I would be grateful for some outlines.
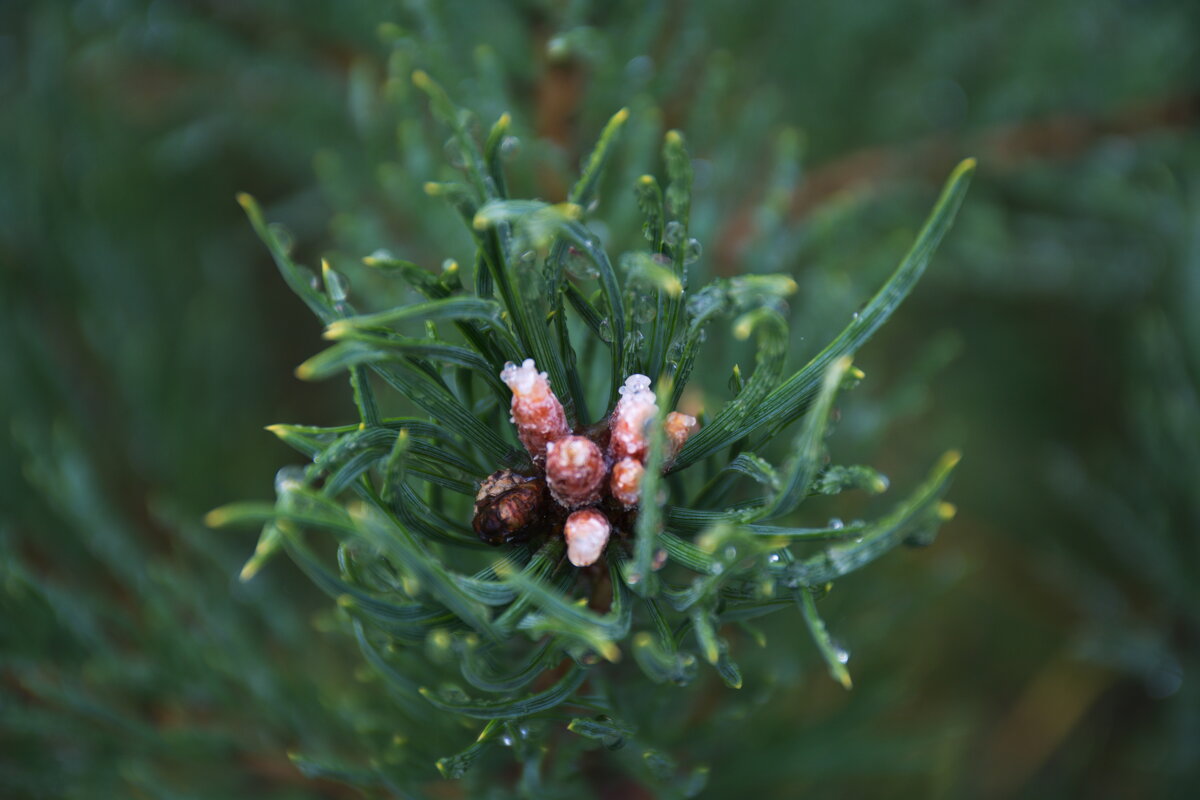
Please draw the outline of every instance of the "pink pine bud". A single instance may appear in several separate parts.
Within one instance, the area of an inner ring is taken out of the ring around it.
[[[573,512],[567,519],[564,528],[564,536],[567,543],[568,560],[577,567],[591,566],[599,559],[608,541],[611,530],[610,523],[604,514],[595,509],[584,509]]]
[[[699,427],[695,417],[678,412],[670,412],[667,416],[664,423],[666,438],[666,449],[664,461],[669,464],[680,451],[690,436]]]
[[[646,427],[649,422],[658,412],[655,394],[650,388],[650,380],[646,375],[634,374],[627,378],[624,386],[619,389],[621,397],[613,411],[610,422],[611,435],[609,449],[611,455],[614,460],[630,457],[644,461],[647,446]]]
[[[627,508],[631,508],[637,505],[640,499],[641,483],[644,473],[644,468],[642,463],[633,458],[626,457],[615,463],[612,468],[610,486],[613,497]]]
[[[601,487],[606,473],[606,466],[602,452],[596,444],[586,437],[571,435],[546,444],[546,478],[552,495],[557,502],[568,509],[594,504],[599,501]]]
[[[541,463],[545,457],[547,443],[570,434],[563,407],[551,389],[545,372],[538,373],[533,359],[526,359],[520,367],[509,361],[501,372],[500,377],[513,392],[511,407],[511,421],[517,426],[518,436],[536,463]]]

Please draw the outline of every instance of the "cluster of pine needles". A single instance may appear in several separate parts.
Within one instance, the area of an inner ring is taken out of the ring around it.
[[[381,251],[364,260],[420,295],[418,302],[363,314],[354,309],[346,279],[324,263],[320,276],[294,262],[288,232],[268,223],[251,196],[238,198],[287,283],[322,322],[331,345],[301,365],[298,375],[316,380],[347,372],[360,419],[340,426],[273,425],[269,429],[308,461],[279,471],[275,503],[237,503],[210,512],[211,525],[262,525],[260,541],[242,576],[248,579],[274,554],[285,551],[343,610],[364,656],[389,687],[401,713],[453,715],[480,720],[477,743],[436,763],[446,777],[460,777],[489,746],[524,741],[513,753],[537,770],[549,756],[564,760],[568,745],[545,746],[554,737],[613,747],[637,739],[637,708],[623,708],[610,690],[615,676],[661,684],[688,685],[706,663],[732,688],[744,680],[723,631],[777,610],[797,609],[834,679],[850,687],[846,653],[829,633],[817,607],[830,584],[901,544],[926,544],[954,509],[943,499],[959,455],[946,453],[921,484],[878,519],[802,526],[794,518],[806,497],[855,489],[881,493],[888,481],[871,467],[834,463],[826,441],[837,396],[864,378],[850,359],[904,300],[924,271],[962,201],[975,162],[956,167],[913,246],[884,285],[812,360],[789,373],[787,298],[797,283],[786,274],[745,274],[696,285],[701,249],[689,228],[693,166],[682,134],[671,130],[662,141],[663,179],[645,174],[627,192],[643,217],[644,249],[624,253],[613,263],[590,223],[602,171],[629,112],[621,109],[608,123],[564,203],[509,198],[503,157],[511,119],[501,115],[484,138],[474,136],[473,122],[427,74],[413,79],[452,133],[451,160],[462,180],[425,185],[431,202],[446,201],[460,214],[476,251],[472,270],[450,260],[434,271]],[[640,506],[597,564],[581,571],[568,563],[560,536],[537,537],[492,549],[471,528],[473,503],[481,481],[499,469],[532,469],[509,420],[510,391],[498,377],[506,364],[529,358],[543,370],[575,430],[604,422],[627,375],[646,375],[659,399],[659,416],[650,424]],[[721,337],[747,341],[754,347],[753,371],[730,379],[731,398],[710,412],[687,390],[708,342]],[[689,795],[703,783],[703,770],[683,772],[648,741],[639,749],[645,769]],[[669,410],[690,404],[701,426],[667,465],[661,421]],[[402,766],[375,764],[374,779],[403,787]],[[385,392],[387,403],[412,408],[409,416],[384,416],[379,409]],[[759,454],[786,441],[778,463]]]

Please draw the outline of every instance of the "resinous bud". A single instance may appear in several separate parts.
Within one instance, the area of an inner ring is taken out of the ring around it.
[[[695,417],[678,412],[670,412],[664,422],[666,438],[666,456],[664,460],[668,463],[679,453],[688,439],[698,427],[698,423]]]
[[[629,457],[644,461],[647,445],[646,426],[658,413],[655,394],[650,388],[650,380],[646,375],[635,374],[628,377],[624,385],[619,390],[621,397],[613,411],[610,423],[611,435],[609,449],[614,461]]]
[[[567,519],[564,528],[564,535],[567,545],[567,555],[571,563],[577,567],[591,566],[599,559],[610,537],[611,527],[607,517],[601,512],[595,509],[583,509],[573,512]]]
[[[603,454],[598,446],[586,437],[572,435],[547,443],[545,470],[550,491],[555,500],[565,508],[572,509],[597,503],[606,471],[606,466]]]
[[[516,425],[519,438],[536,463],[540,464],[544,462],[547,444],[570,434],[563,406],[551,389],[546,372],[538,372],[533,359],[527,359],[519,366],[509,361],[500,374],[501,380],[514,392],[511,404],[511,421]]]
[[[616,462],[612,467],[610,483],[610,489],[613,497],[627,508],[632,508],[638,505],[640,498],[641,485],[645,470],[642,463],[636,459],[627,457]]]

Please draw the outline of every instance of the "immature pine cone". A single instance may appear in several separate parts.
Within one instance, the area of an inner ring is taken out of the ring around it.
[[[550,531],[561,523],[569,560],[578,567],[591,566],[601,557],[610,537],[613,525],[600,506],[616,510],[606,499],[606,488],[615,502],[630,512],[639,506],[647,446],[647,427],[659,412],[649,377],[638,374],[628,376],[606,426],[594,426],[592,437],[571,434],[563,407],[551,389],[545,372],[539,373],[532,358],[519,365],[507,363],[500,376],[513,392],[511,410],[520,440],[531,455],[537,475],[531,478],[508,471],[497,472],[484,481],[477,499],[473,527],[482,540],[495,545],[527,537],[541,528]],[[674,411],[665,418],[664,466],[671,463],[697,425],[695,418]],[[607,454],[597,444],[608,433]],[[629,525],[628,515],[617,515],[622,525]],[[571,512],[562,523],[564,513]]]

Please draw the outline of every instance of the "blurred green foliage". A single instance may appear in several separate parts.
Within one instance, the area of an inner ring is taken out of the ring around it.
[[[393,713],[377,684],[357,682],[354,643],[332,632],[326,604],[291,567],[272,566],[249,585],[235,579],[252,539],[200,529],[201,512],[231,497],[267,495],[268,477],[289,455],[260,425],[277,419],[349,421],[353,410],[337,386],[295,384],[289,370],[319,347],[319,328],[277,279],[232,198],[250,190],[299,237],[296,251],[311,263],[321,253],[351,274],[358,295],[385,291],[354,265],[378,247],[431,266],[446,258],[456,220],[421,192],[444,158],[407,80],[412,68],[427,68],[486,120],[512,110],[527,174],[549,176],[513,191],[552,199],[611,112],[630,106],[628,169],[612,168],[600,198],[625,190],[667,126],[687,130],[698,177],[692,227],[714,272],[787,271],[796,277],[792,363],[807,359],[893,267],[949,166],[970,153],[982,163],[967,207],[922,286],[857,362],[869,379],[844,402],[842,448],[910,486],[933,455],[952,445],[966,452],[954,493],[960,516],[933,548],[903,554],[837,587],[822,611],[852,652],[857,687],[849,695],[826,680],[796,617],[764,624],[770,662],[741,664],[746,673],[772,677],[696,720],[663,709],[661,734],[682,764],[711,764],[708,793],[789,797],[806,790],[881,796],[1007,794],[1182,794],[1200,778],[1197,449],[1200,337],[1195,314],[1200,278],[1199,9],[1189,2],[839,3],[518,3],[254,3],[45,2],[5,3],[0,14],[0,411],[12,436],[0,453],[0,791],[7,796],[342,796],[340,784],[304,779],[284,755],[290,748],[353,764],[367,751],[388,756]],[[450,753],[470,741],[465,730],[429,744]],[[613,224],[613,239],[636,232],[633,218]],[[857,513],[829,500],[829,516]]]

